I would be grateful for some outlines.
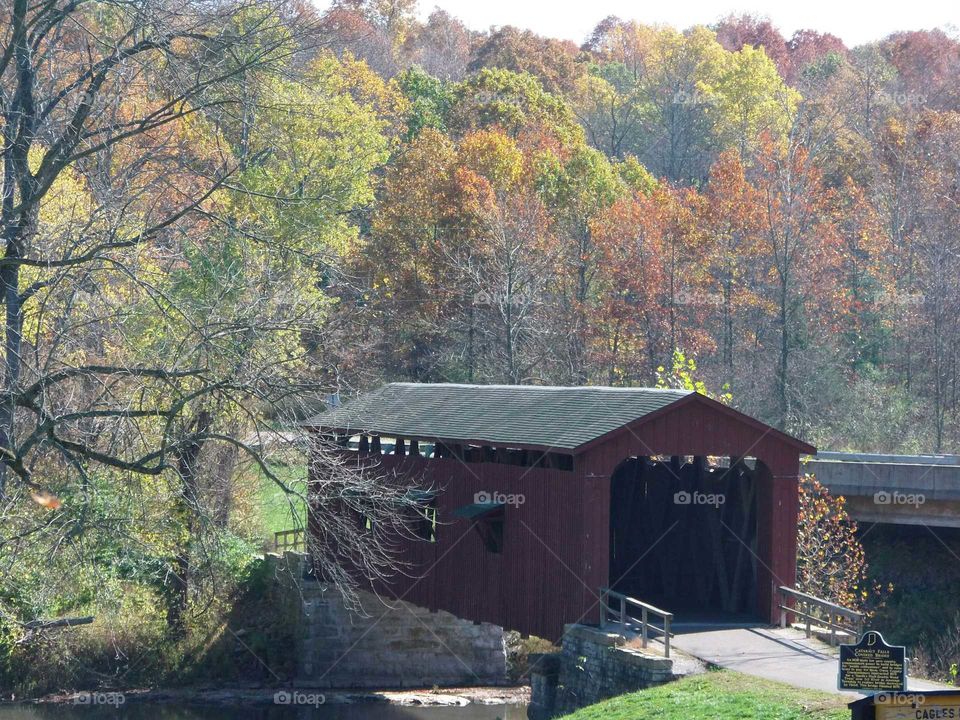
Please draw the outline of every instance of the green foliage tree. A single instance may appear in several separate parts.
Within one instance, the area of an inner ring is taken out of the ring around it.
[[[657,387],[665,389],[675,389],[691,391],[717,400],[726,404],[730,403],[733,399],[726,386],[720,394],[715,394],[709,391],[705,382],[697,378],[697,367],[694,357],[688,357],[681,349],[674,349],[670,370],[663,366],[657,367]]]
[[[757,149],[758,139],[765,134],[784,139],[791,130],[801,95],[784,82],[773,63],[761,49],[755,49],[748,45],[737,52],[727,55],[713,86],[704,89],[715,102],[715,133],[721,147],[735,147],[743,157],[750,157]]]
[[[583,131],[567,103],[560,97],[547,92],[536,78],[528,74],[521,74],[501,69],[484,68],[457,85],[454,90],[454,106],[451,111],[450,128],[453,133],[461,136],[472,130],[496,126],[515,137],[525,133],[543,134],[563,145],[573,145],[583,140]]]
[[[400,90],[410,102],[410,109],[406,123],[407,129],[405,140],[409,141],[413,139],[425,128],[432,128],[446,133],[448,116],[454,101],[453,91],[450,85],[426,73],[418,67],[414,66],[406,70],[396,78]]]

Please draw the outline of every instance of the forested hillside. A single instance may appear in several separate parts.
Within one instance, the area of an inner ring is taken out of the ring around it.
[[[580,45],[504,26],[477,33],[440,9],[419,21],[413,0],[344,0],[324,9],[302,0],[5,0],[0,6],[0,674],[2,690],[196,679],[204,671],[240,676],[256,653],[231,646],[228,619],[244,589],[259,598],[257,556],[278,530],[304,525],[306,459],[293,425],[335,392],[345,398],[388,381],[641,385],[689,383],[730,399],[736,407],[828,450],[927,452],[960,450],[960,272],[960,41],[944,31],[905,32],[853,49],[819,27],[786,37],[761,18],[731,17],[710,27],[653,27],[636,18],[602,18]],[[350,596],[349,560],[373,577],[394,572],[388,538],[410,518],[411,494],[371,475],[320,462],[324,473],[311,494],[321,535],[312,551],[316,570]],[[98,621],[68,634],[38,634],[36,620],[89,615]]]
[[[677,349],[696,360],[699,375],[716,391],[727,387],[738,407],[832,449],[921,452],[955,450],[958,436],[958,181],[960,177],[960,44],[940,30],[897,34],[867,46],[848,48],[835,36],[812,29],[785,38],[765,20],[733,16],[712,27],[653,27],[632,19],[604,18],[580,46],[508,27],[475,34],[442,10],[417,23],[411,3],[341,3],[321,20],[322,32],[340,58],[363,61],[384,80],[396,109],[390,157],[377,181],[376,200],[357,215],[361,231],[326,279],[325,293],[335,298],[339,340],[317,350],[345,393],[388,380],[640,385],[654,383]]]

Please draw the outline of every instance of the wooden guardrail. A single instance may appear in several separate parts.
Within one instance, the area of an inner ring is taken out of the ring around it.
[[[779,586],[777,592],[779,597],[780,621],[781,627],[787,627],[788,618],[791,614],[804,619],[806,637],[810,638],[812,630],[812,622],[829,629],[831,647],[837,644],[837,631],[853,636],[854,642],[858,641],[863,631],[865,615],[859,612],[785,586]]]
[[[606,588],[600,588],[600,628],[604,629],[607,623],[611,620],[626,630],[632,625],[639,626],[642,643],[642,647],[647,648],[651,630],[663,637],[665,658],[670,658],[670,640],[673,636],[670,629],[673,618],[673,614],[636,599]],[[662,628],[650,622],[650,615],[658,616],[662,622]],[[617,607],[610,604],[611,599],[617,602]],[[639,616],[635,613],[639,610]]]
[[[303,529],[292,529],[288,530],[278,531],[274,533],[274,546],[275,550],[292,550],[303,549],[305,546]]]

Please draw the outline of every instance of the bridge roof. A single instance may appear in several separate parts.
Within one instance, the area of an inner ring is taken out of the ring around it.
[[[707,407],[721,419],[747,426],[805,452],[815,452],[815,448],[738,411],[694,392],[653,388],[617,388],[601,386],[551,386],[391,383],[305,421],[304,426],[345,434],[366,433],[376,435],[499,446],[579,451],[604,441],[626,426],[636,427],[692,403]],[[683,435],[697,432],[682,421],[676,430]]]
[[[499,445],[530,446],[573,450],[690,395],[688,391],[647,388],[617,388],[597,386],[566,387],[548,386],[391,383],[305,421],[306,426],[349,432],[366,432],[389,436],[451,440]]]

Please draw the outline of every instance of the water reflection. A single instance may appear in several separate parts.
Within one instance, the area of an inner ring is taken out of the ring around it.
[[[230,707],[154,705],[143,703],[132,703],[118,707],[108,706],[87,707],[68,705],[53,706],[17,705],[0,706],[0,720],[247,720],[526,720],[526,705],[503,705],[489,706],[473,704],[462,707],[402,707],[386,703],[368,702],[349,705],[334,704],[311,707],[244,706]]]

